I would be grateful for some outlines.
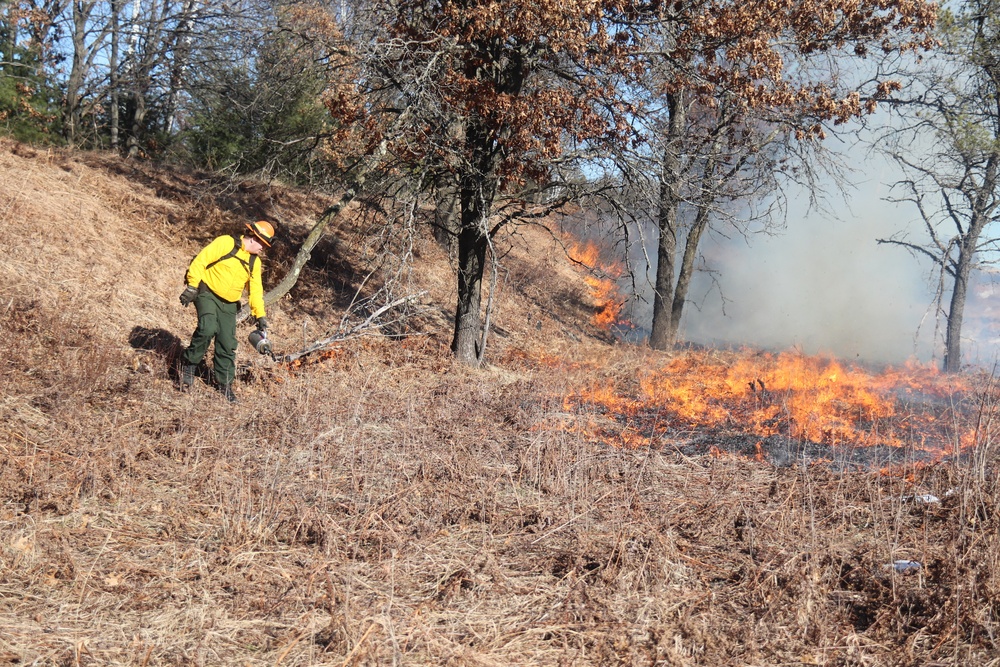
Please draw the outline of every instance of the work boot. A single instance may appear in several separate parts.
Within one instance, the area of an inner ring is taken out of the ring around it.
[[[218,389],[226,399],[229,403],[236,403],[237,400],[232,388],[232,383],[228,384],[222,384],[218,385]]]
[[[182,364],[181,369],[181,376],[180,381],[181,391],[186,391],[193,386],[195,374],[197,370],[197,365],[189,364]]]

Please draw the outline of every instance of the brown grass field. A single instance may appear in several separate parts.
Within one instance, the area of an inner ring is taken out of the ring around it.
[[[627,391],[642,370],[683,362],[695,351],[659,353],[614,342],[589,322],[594,308],[579,272],[546,234],[529,230],[512,239],[493,316],[496,328],[483,370],[453,366],[448,350],[453,287],[447,256],[432,240],[417,238],[409,290],[428,290],[408,337],[363,335],[292,367],[240,350],[239,404],[230,407],[207,383],[181,395],[171,371],[173,358],[194,327],[193,311],[177,304],[185,265],[205,241],[264,213],[281,221],[281,235],[265,266],[273,285],[326,201],[319,195],[255,183],[239,185],[100,155],[31,148],[7,142],[0,152],[0,665],[285,665],[672,665],[1000,665],[1000,514],[993,381],[970,377],[962,408],[939,422],[943,442],[963,428],[963,454],[920,465],[905,457],[889,470],[823,463],[778,465],[715,448],[742,425],[733,412],[725,429],[668,422],[669,400],[652,409],[612,413],[606,405],[572,398],[599,379]],[[291,351],[335,328],[371,250],[349,212],[318,249],[294,291],[269,311],[276,347]],[[700,351],[720,366],[745,352]],[[898,560],[919,561],[918,571],[895,572]]]

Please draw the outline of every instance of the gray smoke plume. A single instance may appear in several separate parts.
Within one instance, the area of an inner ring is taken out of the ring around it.
[[[879,163],[847,196],[844,202],[825,212],[810,210],[805,201],[791,200],[785,229],[774,235],[724,236],[716,233],[702,240],[702,253],[706,270],[699,273],[690,292],[681,327],[682,341],[715,346],[751,346],[777,350],[796,347],[809,354],[831,354],[846,361],[898,364],[912,358],[925,363],[940,361],[940,320],[935,320],[935,289],[928,260],[914,257],[900,247],[877,244],[877,240],[909,228],[913,239],[922,239],[914,210],[882,200],[895,176]],[[996,359],[1000,337],[991,317],[1000,315],[1000,282],[996,286],[980,273],[967,305],[963,339],[963,355],[967,363],[988,366]],[[645,271],[637,284],[641,297],[631,316],[638,327],[633,338],[647,334],[651,319],[651,283],[654,270]],[[655,261],[653,247],[646,247],[648,256]]]

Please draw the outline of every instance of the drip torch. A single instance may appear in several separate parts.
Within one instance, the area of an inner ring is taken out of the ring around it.
[[[256,329],[249,334],[248,340],[251,346],[260,354],[270,356],[272,360],[276,360],[270,341],[267,337],[266,330]]]

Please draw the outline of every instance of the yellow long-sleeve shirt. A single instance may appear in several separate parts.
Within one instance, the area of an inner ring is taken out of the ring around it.
[[[234,244],[234,236],[219,236],[197,254],[189,266],[187,274],[187,283],[197,289],[202,281],[212,292],[225,301],[237,302],[249,285],[249,303],[252,316],[257,318],[266,316],[263,294],[261,271],[262,261],[255,261],[251,271],[250,260],[251,254],[241,245],[235,256],[216,263],[209,268],[208,265],[231,252]]]

